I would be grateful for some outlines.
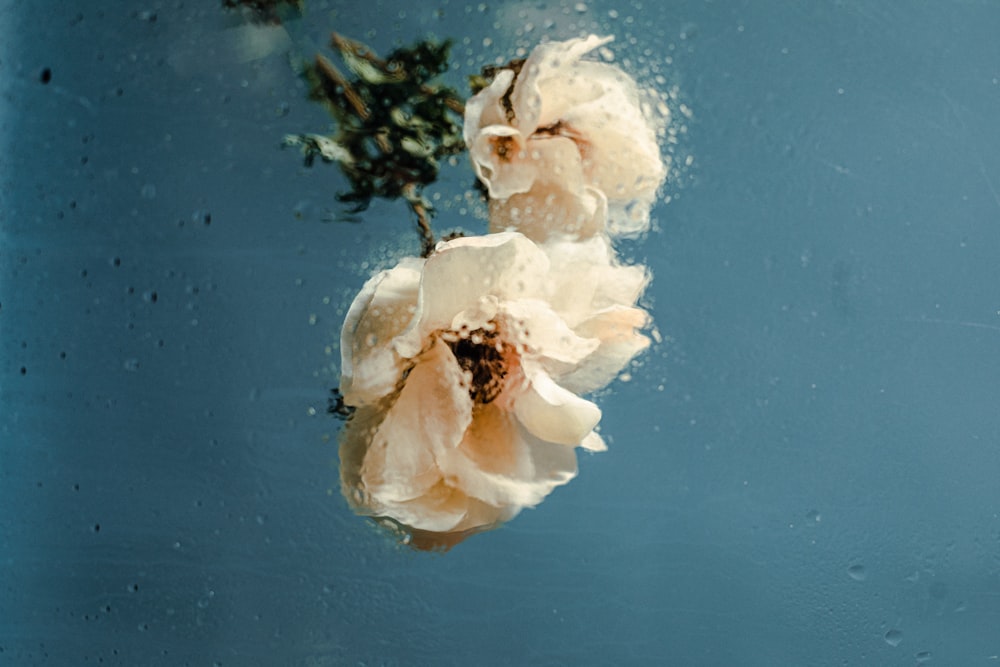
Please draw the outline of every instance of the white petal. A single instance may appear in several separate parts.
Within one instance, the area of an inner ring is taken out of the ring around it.
[[[528,144],[526,161],[532,165],[530,188],[516,189],[508,186],[500,198],[491,189],[490,212],[490,231],[517,230],[539,243],[553,237],[586,238],[603,232],[607,201],[602,193],[585,185],[582,158],[575,142],[565,136],[548,136],[532,139]]]
[[[440,480],[424,494],[411,500],[393,504],[388,511],[379,512],[376,516],[388,516],[399,523],[411,528],[438,533],[444,533],[464,529],[473,505],[482,505],[477,500]],[[482,524],[489,524],[491,520],[485,520]]]
[[[582,448],[592,452],[600,452],[607,451],[608,448],[602,437],[595,431],[593,431],[587,435],[581,443]]]
[[[564,242],[550,242],[542,246],[551,261],[549,301],[554,309],[573,327],[591,316],[596,312],[615,305],[631,306],[641,294],[649,279],[647,269],[637,266],[625,266],[618,264],[606,239],[598,236],[578,243]]]
[[[517,508],[534,506],[543,500],[555,487],[566,483],[575,476],[577,468],[575,454],[571,448],[539,440],[523,429],[510,413],[493,403],[477,406],[472,423],[461,444],[442,464],[442,468],[456,486],[469,495],[493,506]]]
[[[597,349],[570,372],[558,377],[559,383],[571,391],[584,394],[597,390],[613,381],[634,357],[646,349],[650,343],[649,339],[636,330],[649,324],[649,315],[640,308],[616,306],[598,313],[576,328],[578,333],[598,339],[601,343]]]
[[[544,288],[544,278],[550,266],[544,252],[528,239],[518,233],[504,233],[478,237],[465,237],[439,244],[438,249],[426,262],[421,282],[419,306],[421,319],[397,341],[397,348],[405,356],[421,346],[433,332],[449,328],[458,313],[478,308],[483,296],[493,296],[500,300],[536,297]]]
[[[479,299],[478,303],[471,308],[462,311],[455,315],[449,327],[451,331],[459,332],[463,331],[469,332],[486,328],[497,315],[499,308],[499,301],[494,295],[485,295]]]
[[[552,96],[544,94],[545,84],[560,86],[568,71],[587,53],[613,39],[609,37],[602,38],[592,35],[584,38],[542,44],[534,49],[524,64],[511,97],[511,102],[516,115],[516,126],[524,133],[531,133],[540,125],[546,125],[558,119],[566,104],[572,104],[582,92],[584,100],[592,94],[592,88],[584,81],[577,87],[562,87]]]
[[[508,69],[499,71],[491,84],[468,100],[465,106],[463,129],[463,137],[467,146],[471,146],[482,128],[492,125],[506,124],[506,117],[501,102],[514,78],[514,72]]]
[[[577,446],[590,433],[600,420],[601,412],[596,405],[559,386],[545,372],[529,372],[530,386],[515,399],[514,411],[518,419],[531,434],[545,441],[566,445]]]
[[[445,502],[450,496],[436,488],[443,478],[437,462],[442,455],[458,446],[472,419],[472,401],[464,382],[464,375],[447,345],[438,340],[428,351],[421,355],[407,377],[398,397],[373,432],[359,474],[363,492],[376,512],[411,526],[440,530],[443,522],[460,519],[464,512],[452,502]],[[419,511],[429,512],[427,517],[414,516]],[[414,502],[429,494],[428,502]]]
[[[526,137],[508,123],[501,101],[506,94],[515,74],[510,69],[499,72],[491,84],[468,101],[465,108],[463,135],[477,177],[485,184],[492,198],[505,198],[515,193],[528,191],[536,175],[533,165],[524,161]]]
[[[574,365],[592,353],[599,346],[599,340],[580,336],[557,315],[545,301],[531,299],[522,299],[503,303],[501,308],[505,339],[514,343],[522,354],[529,354],[534,358],[569,365]]]
[[[374,402],[391,392],[399,381],[404,365],[392,347],[393,339],[406,328],[414,318],[417,304],[420,276],[423,260],[408,257],[393,269],[381,272],[366,282],[350,307],[341,332],[341,380],[340,389],[347,405],[358,406]]]
[[[539,165],[530,159],[526,139],[517,130],[506,125],[494,125],[485,127],[469,146],[469,151],[477,176],[487,186],[490,196],[494,198],[505,198],[513,194],[528,191],[538,174]]]
[[[610,200],[626,200],[642,196],[652,197],[666,175],[653,124],[643,115],[636,83],[616,67],[600,63],[580,62],[573,76],[601,86],[601,94],[567,109],[559,120],[587,139],[584,160],[589,182],[606,193]]]

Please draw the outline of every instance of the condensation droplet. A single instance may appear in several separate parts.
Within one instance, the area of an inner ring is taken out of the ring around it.
[[[933,656],[930,651],[922,651],[915,654],[914,657],[918,664],[927,662],[931,660]]]
[[[196,604],[199,609],[206,609],[210,604],[215,595],[214,591],[208,590],[206,593],[206,595],[198,599]]]
[[[847,570],[848,575],[855,581],[864,581],[867,577],[867,573],[863,564],[855,564],[850,566]]]
[[[896,647],[902,642],[903,634],[900,630],[894,628],[887,631],[884,635],[884,641],[891,646]]]

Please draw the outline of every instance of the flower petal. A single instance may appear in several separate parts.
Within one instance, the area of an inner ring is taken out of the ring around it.
[[[542,370],[525,368],[530,383],[529,387],[515,399],[513,408],[516,416],[523,426],[537,438],[550,442],[573,446],[578,446],[600,421],[601,411],[596,405],[559,386]]]
[[[494,125],[503,125],[507,124],[506,114],[501,101],[506,94],[514,79],[514,71],[509,69],[504,69],[497,73],[493,81],[486,87],[467,101],[465,107],[463,126],[463,137],[467,146],[472,146],[476,137],[483,128]]]
[[[407,525],[433,530],[448,530],[464,516],[465,510],[442,490],[430,493],[443,479],[437,462],[443,455],[458,446],[472,418],[472,403],[463,373],[447,345],[437,340],[432,347],[417,359],[394,403],[387,410],[383,419],[367,435],[370,439],[359,473],[360,482],[374,514],[388,516]],[[426,502],[409,502],[425,497]],[[442,528],[449,520],[454,523]]]
[[[543,242],[554,236],[572,238],[585,238],[605,232],[606,199],[601,192],[585,185],[582,158],[575,142],[563,136],[546,136],[528,141],[527,156],[516,165],[530,164],[532,179],[528,187],[521,187],[520,183],[509,184],[500,178],[491,185],[490,214],[490,229],[495,232],[509,230],[519,231],[536,242]]]
[[[420,278],[423,260],[408,257],[393,269],[381,272],[367,281],[352,303],[341,331],[341,375],[340,390],[347,404],[353,406],[369,404],[389,394],[396,387],[404,366],[392,346],[393,338],[406,329],[414,318],[418,298]]]
[[[636,82],[616,66],[582,58],[612,38],[592,35],[584,38],[545,43],[535,48],[515,75],[512,69],[501,70],[492,84],[468,103],[464,134],[478,176],[487,185],[491,198],[505,201],[491,208],[501,216],[492,229],[517,228],[539,241],[560,230],[560,223],[568,222],[567,234],[585,238],[600,204],[602,233],[634,236],[648,230],[651,207],[668,170],[662,157],[657,132],[668,116],[653,117]],[[578,183],[576,172],[561,176],[546,169],[547,164],[570,165],[568,161],[537,160],[534,143],[555,138],[570,140],[576,147],[584,182]],[[594,191],[602,193],[604,201],[592,197]],[[568,206],[568,212],[550,215]],[[542,202],[551,201],[547,213]]]
[[[491,198],[505,198],[513,194],[528,191],[538,175],[539,169],[537,162],[530,160],[525,138],[515,129],[505,125],[495,125],[484,128],[469,147],[470,155],[477,175],[487,188]]]
[[[573,66],[587,53],[602,45],[612,41],[613,37],[598,37],[590,34],[588,37],[547,43],[537,46],[525,62],[510,98],[516,117],[512,124],[526,134],[530,134],[541,125],[547,125],[558,120],[567,107],[600,94],[600,90],[582,80],[576,80],[571,84],[565,79]],[[547,89],[557,88],[552,95],[547,94]]]
[[[559,119],[574,132],[586,138],[584,160],[589,182],[606,193],[610,199],[625,200],[641,196],[652,197],[666,175],[666,169],[661,156],[654,125],[644,116],[636,83],[617,67],[595,62],[580,62],[574,70],[572,80],[584,80],[602,89],[600,94],[567,108]],[[548,96],[553,94],[546,89],[543,94]]]
[[[593,431],[585,437],[580,446],[584,449],[593,452],[600,452],[607,451],[608,448],[602,437],[595,431]]]
[[[577,466],[574,451],[564,446],[542,441],[525,431],[511,414],[494,403],[476,406],[472,423],[461,443],[442,463],[442,469],[455,485],[471,496],[496,507],[531,507],[542,501],[555,487],[566,483],[576,475]]]
[[[419,303],[420,317],[396,342],[396,349],[404,356],[412,356],[418,353],[427,339],[436,331],[449,328],[458,314],[478,308],[484,296],[494,296],[500,300],[536,297],[544,288],[544,278],[548,271],[549,263],[545,253],[524,236],[516,233],[503,233],[477,237],[465,237],[439,244],[437,250],[426,262],[421,282]]]
[[[503,325],[505,338],[514,343],[521,353],[527,354],[536,359],[568,365],[575,365],[592,353],[600,344],[598,340],[580,336],[557,315],[545,301],[533,299],[516,300],[502,303]]]
[[[573,327],[591,316],[596,312],[615,305],[631,306],[636,302],[649,280],[648,271],[643,267],[621,265],[615,260],[608,241],[600,236],[580,242],[551,242],[544,244],[543,248],[551,261],[550,281],[548,301],[557,312]]]
[[[559,376],[559,383],[568,390],[582,394],[594,391],[612,382],[629,363],[632,359],[650,345],[650,340],[636,330],[649,324],[649,315],[640,308],[620,306],[615,306],[599,312],[576,328],[577,333],[593,337],[601,342],[598,348],[569,373]]]

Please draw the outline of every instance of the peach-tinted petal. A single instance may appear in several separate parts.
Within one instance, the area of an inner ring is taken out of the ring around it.
[[[585,437],[580,446],[582,448],[591,452],[600,452],[607,451],[607,446],[603,439],[596,431],[593,431]]]
[[[585,394],[607,385],[617,377],[633,358],[649,346],[650,340],[636,330],[649,325],[649,315],[643,310],[635,307],[615,306],[599,312],[576,328],[578,333],[589,336],[600,341],[598,348],[570,372],[557,378],[559,383],[570,391]]]
[[[551,262],[548,302],[573,328],[596,312],[615,305],[633,306],[648,282],[649,276],[644,267],[621,265],[615,260],[608,241],[601,237],[594,237],[581,242],[550,242],[542,245]]]
[[[458,314],[478,307],[483,296],[492,295],[502,300],[535,297],[544,287],[544,279],[549,267],[548,260],[543,251],[522,235],[513,232],[479,237],[465,237],[439,244],[438,249],[426,262],[422,278],[419,303],[420,319],[396,341],[396,347],[405,357],[418,353],[427,337],[436,331],[448,328]]]
[[[593,232],[632,237],[649,229],[651,206],[668,170],[658,143],[657,130],[667,118],[653,119],[634,80],[615,65],[582,58],[611,39],[594,36],[542,44],[534,49],[515,76],[512,69],[502,70],[491,85],[472,98],[467,106],[465,136],[476,172],[497,204],[491,206],[491,215],[497,218],[491,229],[518,229],[540,242],[560,233],[580,239]],[[572,141],[577,153],[570,158],[566,153],[538,160],[535,144],[556,138]],[[563,168],[561,175],[552,165]]]
[[[638,90],[635,82],[616,67],[594,62],[580,62],[573,77],[589,81],[601,87],[600,95],[566,109],[560,120],[575,132],[586,138],[584,161],[589,182],[602,190],[612,199],[629,199],[639,196],[652,196],[665,177],[665,167],[661,157],[654,128],[643,114]]]
[[[391,270],[381,272],[366,282],[349,309],[341,333],[341,391],[347,405],[358,406],[374,402],[391,392],[399,381],[404,366],[392,346],[393,339],[406,328],[414,318],[423,260],[408,258]]]
[[[418,357],[395,401],[372,433],[360,472],[360,479],[364,492],[379,515],[386,515],[408,525],[415,525],[415,518],[404,512],[413,505],[401,505],[425,495],[443,479],[438,464],[440,456],[459,445],[472,417],[472,404],[462,371],[447,345],[438,340],[430,349]],[[447,522],[456,516],[455,503],[447,502],[446,494],[438,493],[434,495],[434,521]],[[432,530],[451,529],[427,526],[428,517],[422,527]]]
[[[598,347],[599,341],[592,338],[580,336],[564,322],[545,301],[534,299],[523,299],[502,304],[502,309],[505,334],[508,340],[524,353],[529,354],[533,357],[572,366],[584,359]]]
[[[529,191],[540,170],[538,163],[530,159],[527,141],[517,130],[504,124],[485,127],[470,146],[470,154],[477,175],[487,188],[492,198],[504,198],[516,193]]]
[[[567,107],[600,94],[600,89],[583,80],[566,81],[567,72],[587,53],[614,38],[591,36],[559,42],[550,42],[537,46],[524,64],[510,99],[517,117],[514,124],[523,132],[531,133],[538,127],[557,121]],[[546,89],[555,87],[554,94],[548,95]]]
[[[596,405],[559,386],[544,371],[528,369],[529,387],[515,399],[514,412],[521,424],[536,437],[543,440],[564,445],[577,446],[594,428],[600,420],[601,412]]]
[[[518,231],[537,242],[544,242],[554,235],[562,238],[585,238],[603,233],[606,210],[606,200],[602,192],[585,185],[582,160],[577,146],[570,138],[559,136],[546,136],[532,139],[528,144],[525,161],[532,166],[530,188],[505,186],[501,197],[495,193],[500,187],[491,187],[490,214],[490,228],[493,232],[508,230]]]
[[[471,496],[493,506],[528,507],[538,504],[557,486],[564,484],[574,477],[577,469],[575,456],[571,448],[539,440],[523,429],[510,413],[491,403],[476,407],[474,418],[459,447],[445,460],[441,462],[443,473],[458,487]]]
[[[467,146],[472,146],[476,137],[483,128],[491,126],[507,124],[507,119],[501,101],[514,79],[514,72],[509,69],[499,71],[489,86],[482,90],[467,101],[465,107],[463,127],[463,137]]]

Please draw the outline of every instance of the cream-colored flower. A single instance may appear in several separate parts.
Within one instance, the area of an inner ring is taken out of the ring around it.
[[[613,235],[642,233],[649,225],[649,208],[666,174],[653,125],[644,114],[636,82],[614,65],[582,59],[585,55],[613,39],[594,36],[539,45],[523,63],[514,63],[498,72],[491,84],[466,103],[464,135],[478,177],[487,186],[491,200],[491,230],[516,229],[539,241],[560,235],[581,238],[605,231]]]
[[[602,415],[597,405],[576,395],[606,385],[649,341],[636,329],[647,325],[647,313],[633,305],[647,282],[644,269],[616,265],[604,239],[550,244],[544,250],[519,233],[503,233],[443,242],[427,260],[409,259],[369,280],[352,304],[342,331],[342,391],[345,403],[357,408],[341,434],[341,488],[353,508],[361,514],[391,519],[432,546],[495,525],[536,504],[576,475],[575,447],[602,451],[606,446],[594,429]]]

